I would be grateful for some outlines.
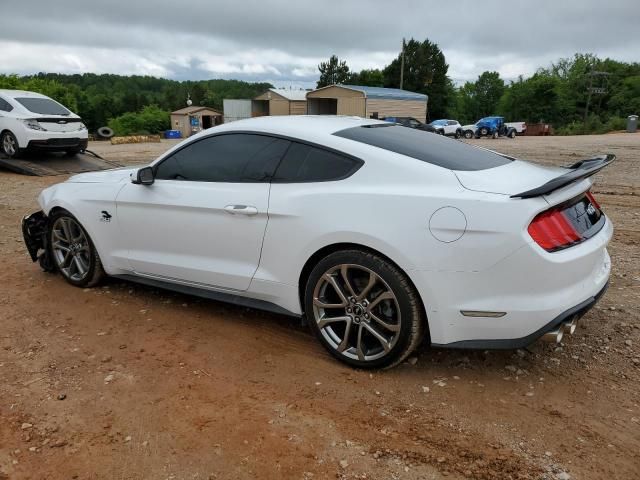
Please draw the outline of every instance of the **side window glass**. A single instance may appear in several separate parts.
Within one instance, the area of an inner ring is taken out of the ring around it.
[[[362,162],[337,153],[307,145],[293,142],[282,161],[274,177],[273,182],[288,183],[333,181],[343,179],[351,175],[361,166]]]
[[[288,141],[263,135],[245,134],[223,134],[205,138],[188,145],[161,162],[156,168],[156,178],[162,180],[180,180],[187,181],[240,183],[269,181],[278,163],[290,144]]]
[[[1,98],[0,99],[0,111],[2,111],[9,112],[13,110],[13,107],[5,100]]]

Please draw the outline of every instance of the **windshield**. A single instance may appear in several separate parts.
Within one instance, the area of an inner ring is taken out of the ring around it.
[[[403,155],[451,170],[470,171],[481,170],[500,166],[510,163],[512,160],[485,149],[472,146],[463,142],[452,140],[440,135],[390,124],[375,124],[377,125],[353,127],[333,133],[333,135],[359,142]]]
[[[72,113],[61,105],[54,101],[48,98],[34,97],[22,97],[14,99],[28,110],[33,113],[49,115],[69,115]]]

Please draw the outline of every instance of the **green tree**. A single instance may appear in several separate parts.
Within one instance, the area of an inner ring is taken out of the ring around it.
[[[140,112],[128,112],[109,121],[109,127],[113,129],[116,135],[155,134],[170,128],[170,112],[161,109],[155,105],[145,106]]]
[[[348,80],[349,83],[353,85],[380,87],[384,87],[384,76],[383,72],[379,69],[364,69],[359,72],[353,72]]]
[[[350,78],[350,71],[348,66],[344,60],[340,61],[336,55],[332,55],[327,62],[322,62],[317,66],[320,73],[320,78],[317,84],[317,88],[335,84],[343,84],[348,82]]]
[[[475,99],[477,106],[479,117],[489,116],[495,114],[496,109],[505,89],[504,81],[500,77],[498,72],[492,72],[484,71],[479,77],[474,86],[475,94]]]
[[[427,39],[422,42],[417,41],[412,38],[406,44],[404,48],[404,56],[403,89],[428,95],[428,114],[432,119],[445,118],[452,105],[452,94],[451,81],[447,75],[449,67],[442,52],[437,44],[431,42]],[[383,71],[385,87],[400,88],[400,75],[402,60],[402,51]]]

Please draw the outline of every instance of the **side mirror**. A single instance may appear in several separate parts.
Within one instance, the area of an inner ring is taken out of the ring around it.
[[[154,184],[154,173],[153,168],[148,166],[149,167],[144,167],[139,169],[134,173],[132,173],[132,180],[131,180],[133,184],[150,185]]]

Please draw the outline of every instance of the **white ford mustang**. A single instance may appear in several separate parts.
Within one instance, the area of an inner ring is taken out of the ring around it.
[[[148,166],[81,174],[44,190],[38,199],[42,210],[24,218],[23,231],[30,254],[45,270],[60,271],[69,284],[91,288],[107,275],[223,301],[295,315],[305,315],[318,339],[337,358],[357,367],[384,367],[402,362],[426,335],[432,346],[472,348],[518,348],[541,337],[558,342],[564,332],[573,333],[578,319],[596,302],[607,286],[611,262],[606,249],[613,227],[591,195],[589,177],[614,160],[611,155],[584,160],[566,168],[543,167],[435,135],[380,121],[346,117],[284,116],[243,120],[207,130],[178,144]]]

